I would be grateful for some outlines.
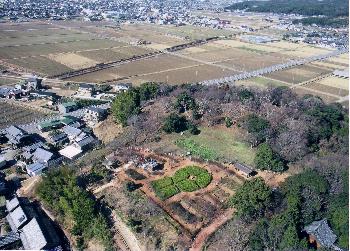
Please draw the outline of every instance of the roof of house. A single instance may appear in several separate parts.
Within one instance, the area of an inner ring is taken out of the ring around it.
[[[247,174],[249,174],[253,172],[253,169],[243,164],[239,163],[236,163],[234,164],[236,169],[238,169],[238,170],[243,172]]]
[[[106,109],[104,109],[96,107],[89,107],[91,108],[87,108],[86,111],[87,112],[95,112],[99,114],[102,114],[106,112]]]
[[[67,134],[63,132],[57,132],[50,134],[49,137],[51,141],[52,142],[56,142],[64,139],[67,138]]]
[[[39,250],[44,249],[47,244],[47,241],[41,228],[38,222],[34,217],[30,222],[23,227],[21,233],[20,231],[20,236],[24,249],[31,250]]]
[[[60,150],[59,152],[61,155],[70,159],[72,159],[78,155],[82,153],[82,150],[73,145],[70,145]]]
[[[21,135],[25,134],[23,133],[25,132],[21,129],[17,127],[12,125],[13,126],[8,127],[6,130],[7,134],[12,136],[15,137]]]
[[[27,152],[31,152],[37,149],[38,148],[43,147],[44,145],[44,143],[40,141],[38,142],[37,142],[31,145],[23,147],[22,150]]]
[[[33,153],[33,157],[38,160],[46,162],[49,161],[52,157],[53,155],[54,154],[50,152],[41,148],[39,148]]]
[[[35,162],[35,163],[28,165],[26,168],[28,172],[36,173],[40,173],[41,172],[45,169],[45,165],[44,164],[39,162]]]
[[[62,128],[63,132],[70,136],[74,136],[74,137],[78,135],[82,132],[80,129],[79,129],[68,125]]]
[[[50,120],[52,121],[47,121],[43,122],[39,125],[41,129],[53,128],[54,127],[59,126],[63,123],[59,120]]]
[[[75,143],[81,147],[83,147],[90,144],[91,143],[95,141],[95,139],[91,136],[87,136],[89,137],[86,137],[81,140]]]
[[[321,246],[329,248],[332,247],[335,242],[337,238],[337,237],[329,226],[326,219],[322,219],[324,220],[316,221],[312,222],[312,223],[304,228],[304,232],[305,231],[309,234],[315,236],[316,239]]]
[[[65,116],[63,117],[62,117],[60,121],[64,124],[67,125],[71,124],[77,121],[77,118],[72,116]]]
[[[77,103],[75,102],[64,102],[66,103],[62,103],[61,105],[66,108],[68,107],[72,107],[77,106]]]
[[[19,205],[18,207],[8,214],[6,218],[8,221],[10,225],[12,230],[16,230],[20,228],[28,219],[21,206]]]
[[[18,206],[19,206],[19,201],[17,197],[15,197],[10,200],[6,200],[6,208],[8,212],[9,210],[9,212],[13,210]]]
[[[94,85],[85,83],[83,83],[79,85],[79,88],[87,89],[94,88]]]

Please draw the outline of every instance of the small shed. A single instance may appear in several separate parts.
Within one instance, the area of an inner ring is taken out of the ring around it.
[[[247,177],[249,177],[253,176],[255,172],[254,171],[251,167],[249,167],[246,165],[239,163],[235,163],[234,166],[236,170],[242,173]]]

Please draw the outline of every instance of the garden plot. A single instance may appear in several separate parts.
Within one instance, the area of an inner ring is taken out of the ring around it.
[[[161,179],[152,182],[152,186],[157,196],[164,200],[169,198],[180,192],[192,192],[208,186],[211,181],[212,177],[206,169],[195,166],[188,166],[183,168],[176,171],[172,177],[165,177]]]

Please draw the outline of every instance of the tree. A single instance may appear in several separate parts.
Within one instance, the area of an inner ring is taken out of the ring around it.
[[[269,204],[271,200],[271,189],[267,186],[262,178],[256,178],[256,179],[245,181],[244,183],[230,199],[229,201],[229,205],[234,206],[237,211],[238,216],[248,220],[254,219],[259,216],[263,215],[266,208]]]
[[[243,102],[246,100],[250,100],[254,99],[254,94],[250,91],[246,89],[242,89],[244,90],[240,90],[238,94],[240,101]]]
[[[142,101],[146,101],[152,99],[154,99],[157,95],[159,90],[159,86],[157,83],[147,82],[142,84],[138,87],[138,89],[139,93],[141,102]]]
[[[182,116],[180,116],[174,113],[171,113],[165,120],[162,128],[166,133],[170,133],[174,132],[178,133],[184,131],[188,129],[188,126],[186,118]]]
[[[122,124],[122,126],[126,126],[128,118],[132,116],[140,113],[140,96],[138,91],[134,89],[131,89],[126,92],[122,93],[117,96],[113,102],[112,107],[112,111],[115,118],[118,123]]]
[[[197,135],[200,134],[200,131],[197,126],[191,123],[188,123],[188,128],[189,132],[193,135]]]
[[[188,110],[193,110],[197,108],[195,100],[192,96],[185,92],[183,92],[178,96],[176,101],[175,104],[175,108],[179,110],[179,112],[185,112]]]
[[[247,115],[244,119],[244,126],[250,134],[254,137],[253,144],[254,145],[258,144],[266,140],[267,134],[270,127],[270,123],[266,119],[262,118],[255,114],[249,114],[251,115]]]
[[[227,128],[231,127],[233,124],[232,119],[229,117],[225,117],[225,124]]]
[[[254,160],[256,167],[261,170],[270,170],[276,172],[281,172],[285,170],[286,166],[282,159],[275,153],[273,151],[270,146],[266,143],[265,143],[258,145],[256,156]]]

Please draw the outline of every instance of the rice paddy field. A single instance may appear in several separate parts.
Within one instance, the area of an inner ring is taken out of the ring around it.
[[[293,43],[283,40],[261,44],[247,42],[234,27],[245,22],[262,31],[251,32],[255,35],[264,34],[269,30],[278,38],[282,37],[278,32],[274,33],[266,24],[265,16],[260,14],[245,16],[220,13],[231,20],[233,28],[229,30],[221,30],[188,25],[178,26],[136,23],[130,24],[117,24],[109,22],[57,21],[52,22],[4,23],[0,24],[0,60],[31,72],[44,76],[49,76],[93,66],[97,64],[110,62],[163,49],[198,39],[216,36],[232,36],[232,38],[220,39],[200,46],[192,47],[172,53],[159,55],[155,57],[131,62],[110,68],[67,79],[67,81],[92,82],[132,82],[135,86],[149,80],[171,84],[189,83],[224,77],[246,71],[250,71],[286,62],[290,60],[328,53],[333,49],[320,48],[302,43]],[[348,67],[349,54],[343,54],[339,56],[301,66],[238,82],[240,85],[265,87],[278,86],[294,86],[306,82],[303,87],[296,86],[300,93],[308,92],[322,94],[330,100],[347,95],[346,80],[335,78],[329,76],[334,70],[341,70]],[[324,75],[328,77],[319,82],[306,83]],[[150,43],[145,45],[136,45],[140,39]]]

